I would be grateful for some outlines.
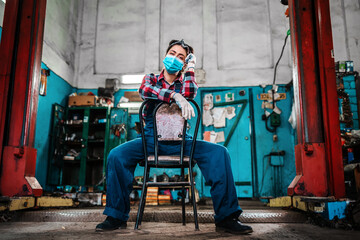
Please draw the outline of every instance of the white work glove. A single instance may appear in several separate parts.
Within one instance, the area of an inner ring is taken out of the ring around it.
[[[190,117],[195,117],[195,113],[193,108],[189,102],[180,94],[179,93],[175,93],[173,96],[173,98],[176,102],[179,107],[180,107],[182,111],[182,116],[187,120],[192,118]]]
[[[187,64],[186,68],[186,71],[190,71],[188,70],[192,69],[194,70],[195,69],[196,59],[195,55],[191,53],[186,57],[185,62]]]

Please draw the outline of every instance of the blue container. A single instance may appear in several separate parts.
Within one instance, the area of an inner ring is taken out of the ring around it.
[[[354,159],[354,155],[352,151],[350,152],[348,152],[348,163],[351,163]]]
[[[357,104],[350,104],[350,108],[352,113],[359,111],[358,110]]]
[[[356,90],[354,89],[346,89],[345,92],[348,93],[349,97],[356,97]]]
[[[347,75],[349,76],[344,76],[343,79],[344,82],[347,82],[345,81],[350,82],[355,81],[355,79],[354,75]]]
[[[358,112],[353,112],[353,120],[358,120]]]
[[[358,119],[353,119],[353,129],[359,129],[359,123]]]
[[[357,104],[357,98],[355,97],[350,97],[349,100],[350,98],[350,103],[353,104]]]
[[[355,87],[355,81],[351,82],[350,83],[350,88],[355,89],[356,85]]]
[[[99,118],[98,123],[106,123],[106,118],[104,119],[100,119]]]
[[[338,219],[342,219],[346,217],[345,212],[347,206],[347,202],[345,201],[339,201],[337,202],[327,202],[325,206],[325,211],[323,212],[323,216],[330,220],[333,220],[336,215]]]
[[[344,82],[344,84],[343,84],[345,89],[351,89],[351,82]]]

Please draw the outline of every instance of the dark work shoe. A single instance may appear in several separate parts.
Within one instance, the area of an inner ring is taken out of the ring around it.
[[[253,232],[252,228],[249,226],[242,224],[237,217],[228,217],[218,223],[216,223],[216,231],[219,232],[228,232],[234,234],[248,234],[252,232]]]
[[[101,223],[96,226],[96,231],[99,232],[106,231],[110,231],[115,230],[120,228],[121,229],[126,229],[127,225],[127,223],[126,221],[122,221],[118,219],[114,218],[110,216],[108,216],[105,220],[105,221]]]

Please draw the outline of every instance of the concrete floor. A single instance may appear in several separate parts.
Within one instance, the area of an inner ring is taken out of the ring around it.
[[[155,239],[159,240],[166,239],[224,239],[320,239],[337,239],[341,240],[350,239],[360,239],[360,231],[352,231],[324,228],[309,224],[263,223],[250,224],[254,230],[253,234],[237,236],[227,233],[219,233],[215,232],[214,224],[200,224],[200,231],[195,231],[193,223],[183,227],[180,223],[170,223],[148,222],[143,223],[141,230],[133,231],[134,223],[128,223],[128,229],[102,233],[98,233],[94,231],[97,222],[17,222],[0,223],[0,239],[36,239],[40,240],[44,239],[85,239],[89,240],[102,239],[134,239],[138,240],[143,239]]]
[[[360,239],[360,231],[329,228],[311,224],[307,222],[312,222],[305,213],[300,211],[277,208],[271,208],[267,207],[262,203],[251,201],[241,201],[240,204],[244,211],[240,218],[242,222],[252,227],[254,231],[252,234],[238,236],[227,233],[219,233],[215,231],[215,226],[212,222],[212,217],[213,211],[211,205],[207,204],[203,206],[199,206],[199,211],[200,231],[195,231],[191,216],[191,206],[187,206],[188,222],[185,227],[180,222],[181,216],[179,206],[155,207],[145,207],[144,221],[140,230],[134,230],[134,222],[137,206],[133,206],[131,211],[127,229],[101,233],[95,232],[95,226],[106,218],[102,214],[103,208],[93,208],[44,209],[21,211],[12,213],[12,217],[3,222],[0,221],[0,239],[32,239],[36,240],[49,239],[84,239],[88,240],[101,239],[154,239],[158,240],[169,239],[245,239],[322,239],[330,240],[335,239],[343,240],[348,239]],[[153,216],[145,221],[146,215]]]

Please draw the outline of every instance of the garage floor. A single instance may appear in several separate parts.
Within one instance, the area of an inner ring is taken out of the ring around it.
[[[215,226],[212,222],[212,213],[211,205],[199,206],[199,211],[200,231],[195,231],[192,217],[191,206],[187,207],[188,222],[186,226],[182,226],[179,222],[181,218],[180,206],[154,207],[146,207],[145,212],[144,221],[140,230],[133,230],[137,206],[132,207],[128,228],[124,230],[117,230],[112,232],[98,233],[94,231],[96,225],[106,217],[102,214],[103,208],[97,208],[45,209],[21,211],[7,215],[7,222],[0,222],[0,239],[85,239],[89,240],[98,239],[170,239],[174,238],[181,239],[328,239],[360,239],[360,231],[347,230],[322,227],[311,224],[307,215],[300,211],[266,207],[261,202],[247,201],[242,201],[240,204],[244,211],[241,217],[241,221],[253,227],[254,231],[251,235],[234,236],[228,233],[219,233],[215,232]]]
[[[144,222],[142,229],[137,231],[133,230],[134,222],[129,223],[128,229],[104,233],[96,233],[94,229],[97,223],[93,222],[42,222],[38,223],[30,222],[18,222],[14,223],[0,223],[0,230],[1,234],[0,239],[80,239],[85,239],[89,240],[98,239],[155,239],[159,240],[164,239],[260,239],[329,239],[337,239],[341,240],[354,239],[360,239],[360,232],[323,228],[313,225],[308,224],[264,223],[249,224],[253,227],[254,231],[251,235],[237,236],[226,233],[216,233],[213,224],[200,224],[200,231],[194,231],[193,225],[189,224],[186,226],[176,223]]]

